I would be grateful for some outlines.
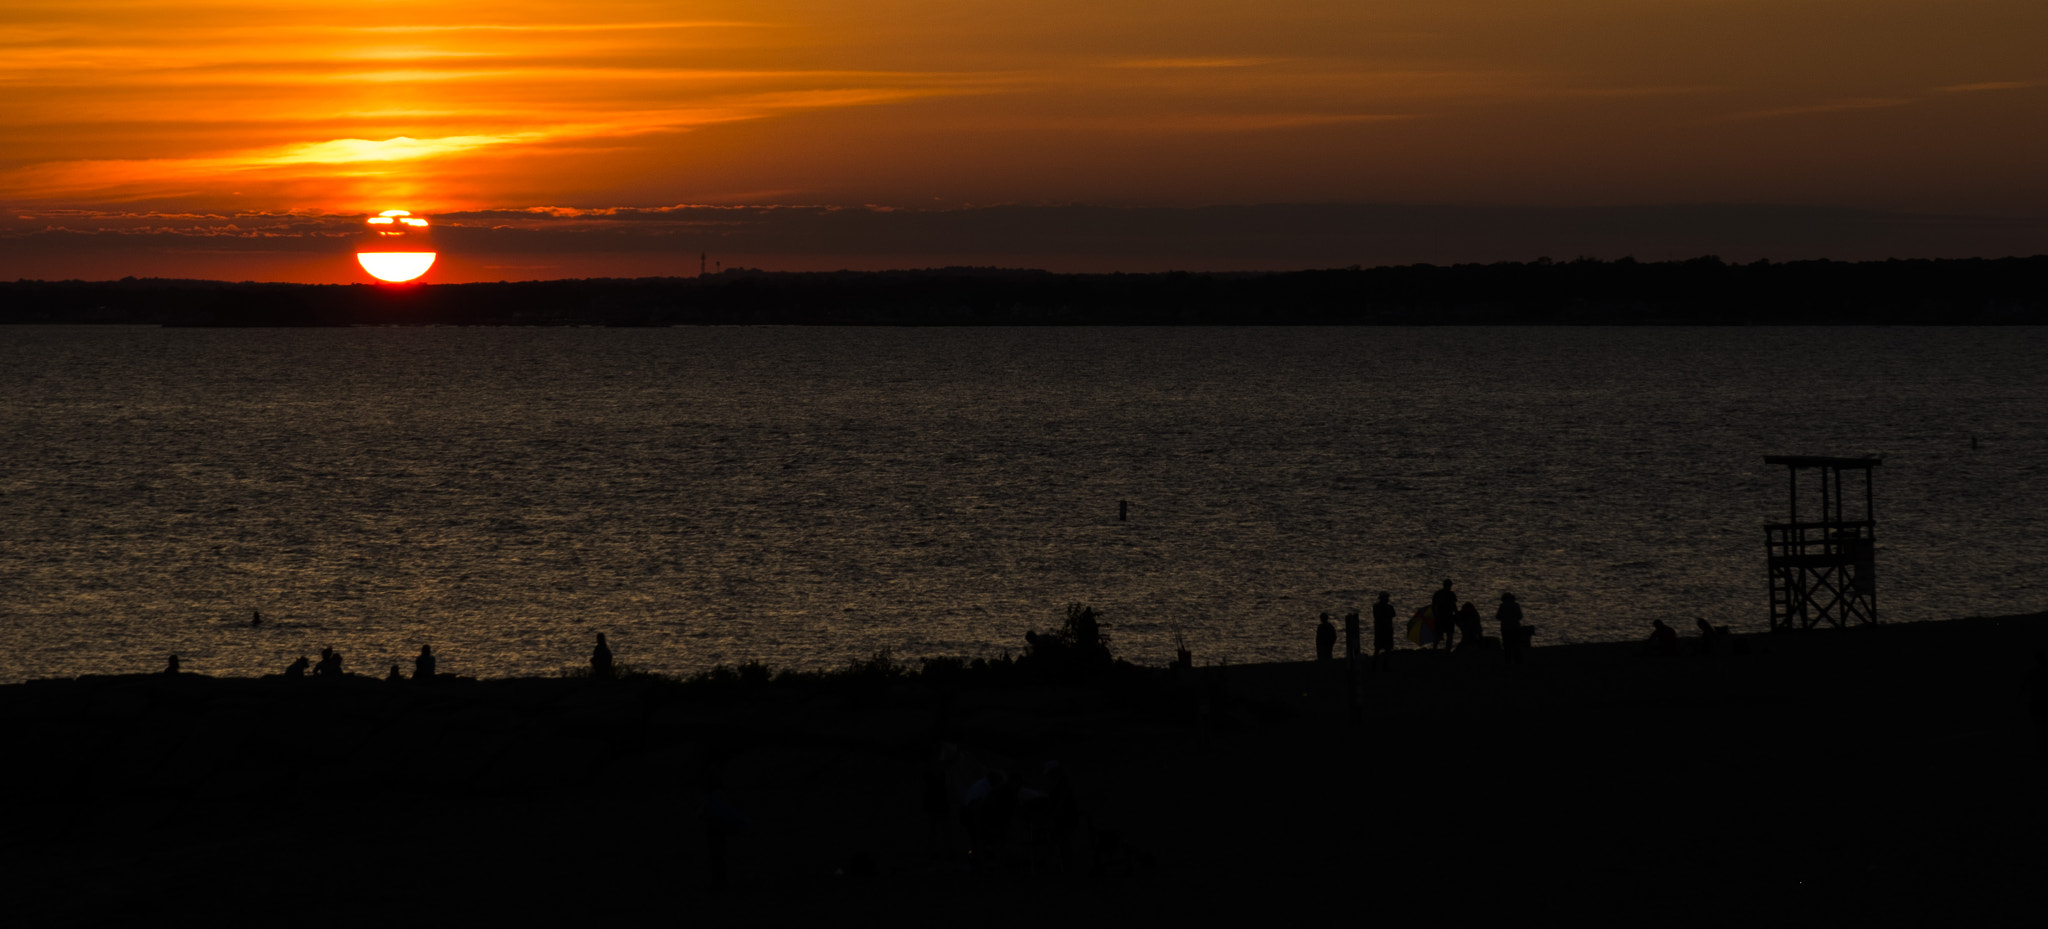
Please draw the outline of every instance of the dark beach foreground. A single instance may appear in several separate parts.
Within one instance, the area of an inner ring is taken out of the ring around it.
[[[781,924],[827,920],[1003,925],[1344,913],[1348,919],[1585,918],[1658,924],[1723,924],[1737,920],[1979,924],[2027,915],[2048,862],[2048,759],[2037,749],[2024,678],[2048,640],[2048,614],[1740,637],[1716,654],[1653,656],[1637,645],[1540,646],[1517,668],[1498,655],[1403,652],[1364,679],[1364,711],[1354,721],[1337,675],[1305,662],[1026,684],[1019,675],[904,679],[871,674],[795,683],[558,679],[400,682],[127,676],[0,686],[6,816],[0,880],[14,926],[200,919],[230,925],[516,921]],[[923,780],[942,741],[958,748],[950,803],[984,764],[1010,769],[1034,785],[1051,759],[1069,776],[1083,817],[1068,866],[1057,852],[1014,840],[970,868],[958,826],[932,834]],[[748,821],[730,840],[728,884],[711,886],[701,809],[709,776]]]

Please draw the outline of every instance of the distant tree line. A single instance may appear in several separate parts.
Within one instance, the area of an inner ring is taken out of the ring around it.
[[[670,326],[675,325],[1435,325],[2040,324],[2048,321],[2048,256],[2004,259],[1757,262],[1734,265],[1710,256],[1683,261],[1577,260],[1334,269],[1276,273],[1063,274],[977,267],[885,272],[770,272],[742,269],[689,278],[600,279],[400,286],[267,284],[155,279],[0,283],[0,324],[142,324],[187,326],[518,325]]]

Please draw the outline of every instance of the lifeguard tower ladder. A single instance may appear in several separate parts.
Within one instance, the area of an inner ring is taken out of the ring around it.
[[[1846,458],[1808,456],[1767,456],[1764,463],[1788,466],[1790,522],[1766,525],[1772,632],[1811,628],[1824,621],[1840,629],[1852,620],[1869,625],[1878,622],[1874,585],[1874,516],[1873,469],[1882,462],[1876,457]],[[1799,476],[1804,469],[1819,471],[1819,519],[1801,520]],[[1857,520],[1844,511],[1849,495],[1843,472],[1862,472],[1863,505]]]

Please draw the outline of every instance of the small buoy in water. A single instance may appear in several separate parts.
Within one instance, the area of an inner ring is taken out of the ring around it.
[[[1128,500],[1119,500],[1119,521],[1127,521],[1128,511]]]

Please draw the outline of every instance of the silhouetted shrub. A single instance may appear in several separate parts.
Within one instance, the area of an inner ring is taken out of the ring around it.
[[[1093,608],[1082,603],[1068,604],[1065,620],[1057,631],[1042,634],[1032,630],[1026,633],[1027,647],[1024,662],[1043,676],[1062,678],[1091,675],[1110,665],[1112,661],[1107,633],[1103,633],[1101,615]]]

